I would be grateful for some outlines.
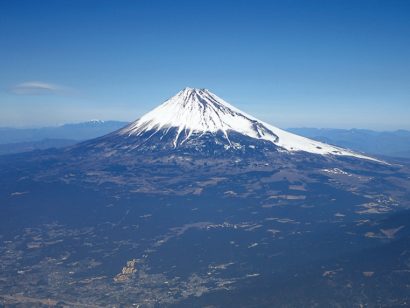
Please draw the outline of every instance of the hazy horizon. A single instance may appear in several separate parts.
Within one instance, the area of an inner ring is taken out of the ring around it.
[[[113,119],[107,118],[109,119],[97,119],[95,118],[91,119],[87,119],[80,121],[70,121],[58,123],[43,124],[33,125],[9,125],[11,126],[4,125],[0,125],[0,128],[21,129],[34,129],[51,128],[55,128],[66,125],[70,125],[81,124],[95,121],[110,122],[119,122],[130,123],[138,119],[141,116],[139,116],[134,119],[127,121],[128,120]],[[400,130],[406,131],[410,131],[410,128],[406,129],[405,128],[389,129],[380,129],[364,127],[340,127],[332,126],[324,127],[316,126],[310,125],[312,126],[277,126],[283,129],[327,129],[332,130],[330,129],[351,130],[367,130],[379,132],[387,132],[402,131]],[[269,121],[264,120],[264,121],[269,123]],[[263,120],[261,116],[260,119]]]

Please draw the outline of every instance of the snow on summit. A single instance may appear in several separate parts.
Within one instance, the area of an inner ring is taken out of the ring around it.
[[[193,135],[222,132],[229,144],[231,143],[229,137],[231,133],[238,133],[256,139],[268,141],[273,143],[284,150],[291,152],[296,151],[303,151],[311,153],[320,154],[345,155],[374,160],[374,159],[348,150],[326,144],[293,134],[268,124],[251,116],[241,111],[206,89],[185,88],[159,106],[146,114],[126,127],[119,131],[119,135],[138,136],[148,133],[154,134],[159,133],[166,134],[171,129],[177,129],[177,134],[174,141],[175,147],[183,143]],[[184,138],[181,142],[179,138],[181,133],[183,133]]]

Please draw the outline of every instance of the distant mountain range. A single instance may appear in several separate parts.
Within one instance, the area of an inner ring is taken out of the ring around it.
[[[410,131],[405,130],[387,131],[377,131],[362,129],[338,129],[324,128],[320,129],[316,128],[292,128],[288,131],[310,138],[327,143],[366,153],[386,156],[410,158]]]
[[[72,145],[78,142],[99,137],[124,127],[130,123],[122,121],[106,121],[94,120],[86,122],[67,124],[54,127],[30,128],[0,128],[0,154],[7,154],[32,151],[50,148],[57,148]],[[364,129],[343,129],[321,128],[290,128],[289,131],[299,135],[330,144],[346,148],[365,153],[379,155],[395,157],[410,158],[410,131],[405,130],[387,131],[376,131]]]
[[[117,121],[109,121],[94,120],[80,123],[65,124],[60,126],[36,128],[18,128],[0,127],[0,144],[41,141],[45,139],[55,139],[84,140],[91,139],[109,133],[122,127],[129,123],[125,122]]]
[[[36,128],[12,128],[6,127],[0,128],[0,154],[7,154],[32,151],[50,148],[58,148],[74,144],[80,141],[91,139],[107,134],[127,125],[129,122],[115,121],[109,121],[94,120],[80,123],[65,124],[60,126]]]

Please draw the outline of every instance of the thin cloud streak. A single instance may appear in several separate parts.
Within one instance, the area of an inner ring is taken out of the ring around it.
[[[36,81],[28,81],[30,82],[25,82],[15,85],[10,88],[10,92],[16,95],[47,95],[51,94],[66,95],[73,91],[69,88],[54,84],[44,82]]]

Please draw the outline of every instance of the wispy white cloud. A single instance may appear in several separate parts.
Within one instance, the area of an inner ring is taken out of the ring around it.
[[[62,86],[54,84],[44,82],[36,81],[28,81],[30,82],[25,82],[15,85],[10,88],[10,92],[17,95],[37,95],[58,94],[67,94],[71,92],[69,88]]]

